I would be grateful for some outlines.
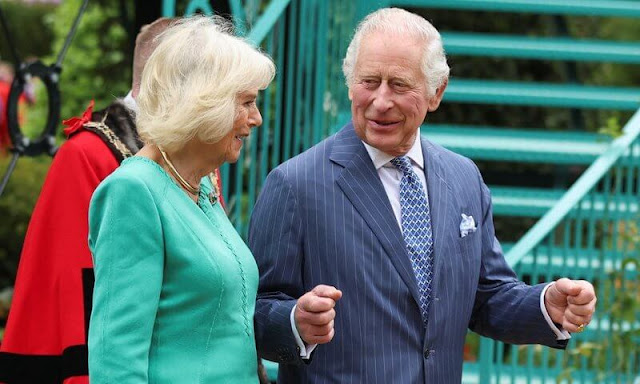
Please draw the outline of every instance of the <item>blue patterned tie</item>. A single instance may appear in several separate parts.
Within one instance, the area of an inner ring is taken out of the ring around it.
[[[425,324],[428,318],[429,308],[431,299],[433,270],[433,242],[429,204],[421,181],[413,170],[410,159],[404,156],[392,159],[391,163],[403,173],[400,185],[401,225],[406,246],[417,282],[420,295],[420,308]]]

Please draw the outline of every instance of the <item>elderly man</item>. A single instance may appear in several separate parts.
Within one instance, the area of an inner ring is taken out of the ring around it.
[[[563,349],[570,332],[579,332],[590,322],[596,299],[591,283],[561,279],[553,283],[530,286],[518,280],[506,262],[494,233],[490,194],[473,162],[434,144],[420,136],[420,127],[428,113],[437,110],[447,85],[449,70],[438,31],[423,18],[399,9],[381,9],[367,16],[358,27],[342,64],[351,100],[352,120],[340,132],[275,169],[268,177],[254,211],[249,240],[261,273],[255,321],[260,355],[280,362],[279,383],[460,383],[464,340],[468,328],[482,335],[511,343],[537,343]]]

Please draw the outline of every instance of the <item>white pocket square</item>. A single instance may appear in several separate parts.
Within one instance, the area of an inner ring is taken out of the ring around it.
[[[464,214],[461,214],[462,218],[460,225],[460,235],[462,238],[466,236],[470,233],[472,233],[476,231],[476,227],[475,222],[472,216],[468,216]]]

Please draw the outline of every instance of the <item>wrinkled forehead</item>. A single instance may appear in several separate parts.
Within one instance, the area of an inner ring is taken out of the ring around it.
[[[396,33],[392,34],[378,33],[371,33],[363,37],[359,49],[358,55],[356,59],[355,72],[355,77],[370,76],[375,76],[401,78],[416,80],[421,80],[423,76],[422,67],[422,57],[424,50],[422,40],[414,36],[401,35]]]

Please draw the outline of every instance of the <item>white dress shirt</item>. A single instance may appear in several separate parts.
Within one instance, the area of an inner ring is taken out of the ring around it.
[[[399,226],[401,229],[400,184],[402,176],[402,172],[389,162],[395,157],[385,153],[363,142],[364,145],[382,182],[384,188]],[[421,144],[419,129],[413,145],[406,155],[411,161],[414,172],[417,174],[428,200],[428,193],[424,168],[424,159]],[[549,315],[544,304],[544,296],[547,290],[554,282],[547,285],[543,290],[540,297],[540,307],[543,315],[549,326],[556,336],[558,340],[565,340],[571,338],[570,334],[566,330],[560,329],[554,324]],[[309,358],[311,352],[315,349],[316,345],[305,346],[298,333],[295,324],[294,318],[295,306],[291,313],[291,319],[292,329],[300,348],[300,355],[304,358]]]
[[[123,100],[123,104],[131,111],[135,114],[138,110],[136,101],[135,100],[132,95],[132,91],[130,90]]]

